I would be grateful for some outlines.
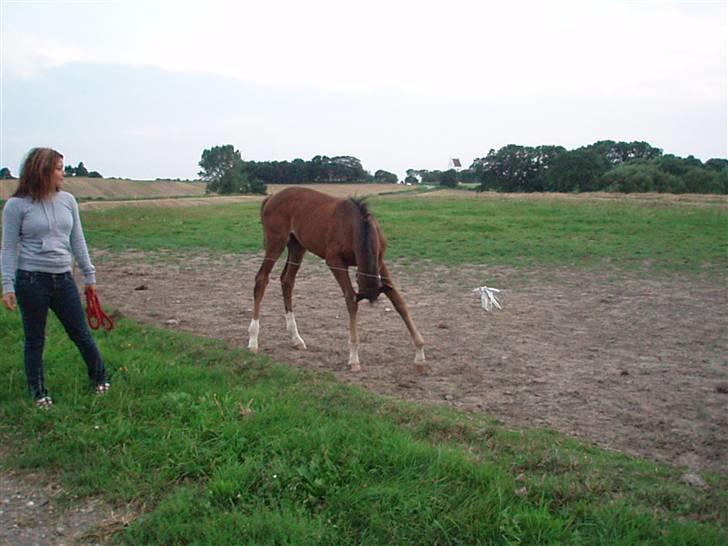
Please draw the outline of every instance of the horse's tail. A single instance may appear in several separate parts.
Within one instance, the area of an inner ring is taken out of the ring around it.
[[[364,201],[360,199],[351,198],[350,201],[354,206],[361,219],[355,229],[355,252],[357,264],[357,283],[358,287],[357,300],[368,299],[371,303],[377,299],[382,290],[382,281],[379,268],[381,250],[380,237],[377,224]]]

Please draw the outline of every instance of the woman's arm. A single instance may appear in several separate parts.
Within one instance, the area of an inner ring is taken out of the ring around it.
[[[84,283],[87,285],[96,285],[95,268],[91,262],[81,223],[78,205],[74,197],[71,196],[72,203],[73,225],[70,236],[70,241],[73,254],[84,276]]]
[[[5,204],[2,215],[2,240],[0,254],[0,268],[2,272],[2,289],[3,295],[15,292],[14,286],[16,267],[17,269],[17,246],[19,242],[22,218],[22,201],[15,198],[10,198]]]

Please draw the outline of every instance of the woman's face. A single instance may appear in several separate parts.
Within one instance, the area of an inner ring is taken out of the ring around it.
[[[56,162],[53,170],[51,176],[52,181],[53,185],[57,191],[61,191],[63,189],[64,177],[64,170],[63,159],[59,158]]]

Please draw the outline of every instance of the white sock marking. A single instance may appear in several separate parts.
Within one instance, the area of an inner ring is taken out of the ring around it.
[[[350,351],[349,358],[349,364],[352,371],[358,371],[361,369],[360,364],[358,351],[359,347],[359,343],[354,343],[351,341],[349,341],[349,347]]]
[[[299,334],[296,323],[295,316],[293,312],[287,312],[285,316],[286,320],[286,327],[288,332],[290,336],[291,341],[294,346],[301,349],[306,349],[306,345],[304,341]]]
[[[253,319],[250,324],[248,329],[249,335],[249,340],[248,349],[253,352],[258,352],[258,338],[260,326],[259,325],[259,320]]]

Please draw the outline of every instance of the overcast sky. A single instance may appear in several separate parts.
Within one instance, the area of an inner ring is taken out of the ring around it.
[[[51,146],[62,152],[70,164],[81,162],[105,175],[140,179],[195,178],[202,149],[232,143],[248,161],[310,159],[315,155],[355,155],[371,173],[382,168],[404,177],[405,169],[447,169],[449,158],[458,157],[465,164],[507,144],[556,144],[571,149],[600,140],[644,140],[668,153],[701,158],[727,157],[727,1],[464,1],[430,2],[403,0],[262,0],[254,2],[223,0],[0,1],[1,91],[0,163],[17,175],[23,155],[33,146]]]

